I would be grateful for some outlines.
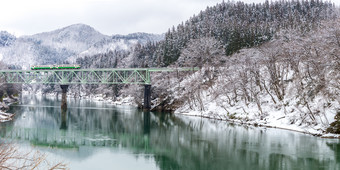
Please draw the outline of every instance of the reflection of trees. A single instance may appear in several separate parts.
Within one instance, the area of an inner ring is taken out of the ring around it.
[[[211,124],[207,121],[198,121],[192,121],[186,122],[180,129],[171,128],[165,133],[161,131],[153,129],[150,133],[150,145],[154,150],[158,150],[155,157],[157,164],[163,169],[171,169],[161,167],[172,167],[166,164],[173,162],[173,167],[180,166],[174,169],[298,169],[308,167],[307,169],[319,169],[325,167],[328,169],[336,169],[337,165],[336,161],[330,156],[324,156],[328,151],[323,142],[323,145],[319,138],[298,134],[291,132],[284,132],[276,130],[269,130],[265,132],[261,129],[246,128],[238,126],[233,127],[224,125],[225,129],[215,129],[216,127],[223,126],[221,122],[216,125]],[[176,121],[174,126],[178,125]]]
[[[13,107],[13,113],[18,113],[16,120],[12,123],[15,127],[12,131],[0,129],[1,137],[6,136],[30,141],[33,145],[77,149],[76,157],[91,156],[91,151],[84,149],[91,147],[123,147],[137,154],[141,153],[148,156],[152,155],[158,166],[162,169],[298,169],[302,167],[315,168],[326,167],[330,169],[337,166],[336,160],[340,158],[338,144],[328,144],[316,138],[294,133],[275,130],[269,130],[258,128],[246,128],[239,126],[232,126],[220,121],[212,122],[205,119],[180,118],[170,114],[141,112],[135,109],[128,107],[105,109],[106,105],[87,101],[69,100],[69,107],[66,113],[61,112],[59,103],[49,99],[32,98],[26,97],[27,101],[33,101],[38,102],[40,106],[53,106],[51,107]],[[334,160],[331,153],[336,153]],[[20,113],[26,115],[25,119]]]
[[[326,143],[329,148],[334,151],[335,160],[339,161],[338,162],[337,164],[339,165],[336,167],[340,167],[340,143],[336,142],[328,143],[328,142]]]
[[[281,154],[271,154],[269,157],[269,163],[267,167],[265,168],[270,169],[279,169],[277,170],[284,169],[306,169],[310,170],[329,169],[335,169],[336,166],[334,166],[335,164],[332,165],[332,161],[328,159],[324,160],[320,160],[313,158],[311,158],[307,157],[294,159],[294,157],[292,156]]]

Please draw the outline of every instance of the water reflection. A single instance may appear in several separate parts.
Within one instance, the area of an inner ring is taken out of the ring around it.
[[[15,139],[22,143],[28,142],[34,146],[69,160],[72,168],[84,169],[88,168],[84,161],[100,164],[108,169],[113,157],[122,158],[127,154],[133,157],[132,161],[138,162],[142,157],[144,161],[143,165],[155,165],[144,169],[249,169],[340,169],[340,140],[323,139],[292,132],[274,129],[245,127],[204,119],[171,115],[162,113],[143,112],[131,107],[114,107],[102,102],[95,102],[71,99],[68,100],[68,109],[63,112],[60,108],[60,101],[56,98],[47,98],[32,96],[23,96],[22,103],[11,108],[11,112],[18,114],[14,121],[0,124],[0,134],[1,138]],[[83,166],[72,167],[75,162],[82,162]],[[115,165],[122,164],[130,164],[119,160]],[[144,166],[136,166],[140,169]],[[96,155],[101,158],[96,159]]]
[[[144,112],[143,113],[143,119],[144,123],[143,130],[144,134],[146,134],[146,135],[150,133],[150,124],[151,126],[150,121],[151,123],[150,118],[150,112],[146,111]]]
[[[67,130],[67,109],[61,109],[61,115],[60,113],[61,119],[60,131],[61,130]]]

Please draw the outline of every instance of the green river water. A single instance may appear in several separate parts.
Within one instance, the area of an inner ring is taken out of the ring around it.
[[[259,127],[249,127],[230,124],[226,122],[164,113],[144,112],[130,106],[115,106],[108,103],[88,100],[68,99],[68,109],[65,113],[60,110],[61,100],[54,97],[45,97],[30,95],[22,95],[20,103],[11,106],[10,113],[16,113],[15,120],[0,124],[0,134],[1,140],[13,141],[21,148],[37,150],[48,155],[48,159],[62,161],[68,164],[69,169],[82,170],[90,169],[95,170],[108,169],[127,170],[131,169],[142,170],[160,169],[165,170],[175,170],[179,169],[190,170],[288,170],[296,169],[317,170],[340,170],[340,139],[324,139],[291,131]]]

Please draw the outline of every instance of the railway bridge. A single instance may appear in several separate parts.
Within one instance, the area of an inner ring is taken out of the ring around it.
[[[67,69],[37,70],[0,70],[0,78],[4,83],[15,84],[53,84],[60,85],[62,91],[63,97],[62,108],[67,107],[66,102],[66,96],[67,90],[69,85],[76,84],[135,84],[144,85],[144,101],[143,105],[144,109],[151,109],[151,79],[150,74],[153,72],[196,71],[199,69],[186,67],[184,68],[119,68],[97,69]]]

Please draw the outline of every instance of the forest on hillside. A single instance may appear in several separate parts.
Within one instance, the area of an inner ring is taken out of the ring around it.
[[[138,45],[133,49],[123,55],[112,52],[77,59],[77,63],[81,64],[86,63],[98,63],[96,61],[109,55],[108,62],[103,63],[101,67],[123,66],[115,61],[127,62],[123,58],[133,58],[124,67],[161,67],[168,66],[176,61],[191,41],[206,37],[213,37],[219,42],[224,50],[224,54],[228,56],[238,51],[243,48],[248,48],[260,45],[271,40],[274,34],[278,31],[285,29],[293,29],[303,34],[319,26],[322,20],[334,19],[337,15],[335,6],[330,2],[324,2],[321,0],[308,0],[304,1],[296,0],[290,1],[278,1],[255,4],[249,4],[242,2],[224,1],[216,6],[210,7],[180,24],[169,29],[165,35],[165,40],[158,42],[150,42],[143,45]],[[190,66],[199,64],[193,63]]]

